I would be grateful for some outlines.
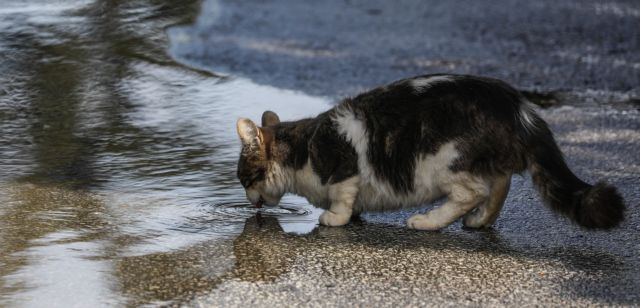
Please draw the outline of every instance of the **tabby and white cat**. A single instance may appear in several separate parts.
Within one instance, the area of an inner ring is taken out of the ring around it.
[[[426,213],[412,216],[407,222],[410,229],[437,230],[445,227],[462,217],[465,226],[475,228],[488,227],[495,222],[507,195],[512,174],[528,170],[545,201],[552,209],[565,215],[583,227],[608,229],[622,222],[625,205],[614,187],[603,183],[590,185],[577,178],[567,166],[547,124],[534,112],[518,91],[500,80],[473,76],[435,74],[401,80],[345,100],[317,117],[290,122],[281,122],[275,113],[268,111],[262,115],[262,128],[245,118],[237,121],[237,130],[243,145],[238,166],[238,176],[251,204],[277,205],[284,193],[293,193],[306,197],[312,205],[328,210],[319,217],[321,225],[338,226],[348,223],[352,215],[362,212],[390,210],[417,206],[447,196],[447,203]]]

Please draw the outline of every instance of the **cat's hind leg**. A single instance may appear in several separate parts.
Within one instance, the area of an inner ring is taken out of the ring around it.
[[[464,180],[458,181],[452,185],[449,193],[447,202],[441,206],[430,211],[425,214],[416,214],[408,219],[407,224],[409,228],[423,230],[438,230],[447,226],[481,204],[487,202],[489,195],[489,184],[479,179],[472,179],[464,176]]]
[[[323,212],[319,218],[320,224],[328,226],[341,226],[346,224],[350,221],[353,211],[353,204],[358,193],[358,186],[360,178],[356,176],[339,183],[332,184],[329,188],[329,196],[331,204],[330,209]]]
[[[466,227],[475,228],[490,227],[496,220],[503,206],[509,191],[511,180],[511,174],[499,176],[493,179],[490,190],[490,195],[487,201],[479,206],[475,211],[466,214],[463,222]]]

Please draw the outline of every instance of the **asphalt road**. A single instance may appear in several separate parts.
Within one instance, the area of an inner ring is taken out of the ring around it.
[[[640,94],[640,4],[636,1],[353,1],[255,1],[206,1],[197,28],[188,31],[193,49],[172,49],[173,56],[195,66],[246,77],[263,84],[337,98],[410,75],[438,72],[479,74],[501,78],[534,95],[538,102],[555,106],[540,111],[551,126],[574,172],[590,183],[603,179],[619,187],[628,207],[625,221],[617,230],[595,232],[582,230],[542,206],[527,174],[514,177],[505,208],[493,229],[485,231],[464,230],[459,223],[437,233],[408,230],[402,226],[411,212],[365,214],[362,221],[340,228],[321,228],[306,236],[284,234],[276,222],[249,220],[242,235],[234,241],[236,262],[232,274],[218,281],[214,289],[198,297],[190,304],[206,306],[432,306],[487,305],[504,306],[537,305],[549,306],[640,305],[640,163],[637,152],[640,147],[640,115],[637,102]]]
[[[283,88],[293,88],[311,94],[335,97],[350,95],[367,88],[411,75],[438,72],[451,72],[488,75],[504,79],[521,89],[541,91],[584,91],[617,93],[620,100],[640,96],[640,4],[634,0],[602,1],[530,1],[514,0],[497,2],[492,1],[455,0],[446,2],[407,0],[393,1],[335,0],[310,2],[290,1],[224,1],[205,1],[195,32],[195,48],[174,51],[177,56],[220,72],[247,76],[255,81]]]

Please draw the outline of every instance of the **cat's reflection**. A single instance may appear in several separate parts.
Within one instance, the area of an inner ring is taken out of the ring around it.
[[[267,217],[257,213],[256,215],[246,220],[244,229],[240,236],[234,240],[234,253],[236,260],[233,272],[233,276],[248,281],[259,281],[272,280],[278,277],[287,271],[299,249],[298,245],[292,245],[295,241],[296,236],[285,233],[275,217]]]

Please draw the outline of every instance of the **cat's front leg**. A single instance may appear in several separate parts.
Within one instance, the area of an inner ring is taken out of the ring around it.
[[[360,179],[359,176],[355,176],[338,183],[332,184],[329,188],[328,192],[331,203],[330,209],[325,211],[320,217],[319,220],[322,225],[331,226],[341,226],[347,224],[350,220],[353,210],[353,205],[357,196],[359,183]]]

